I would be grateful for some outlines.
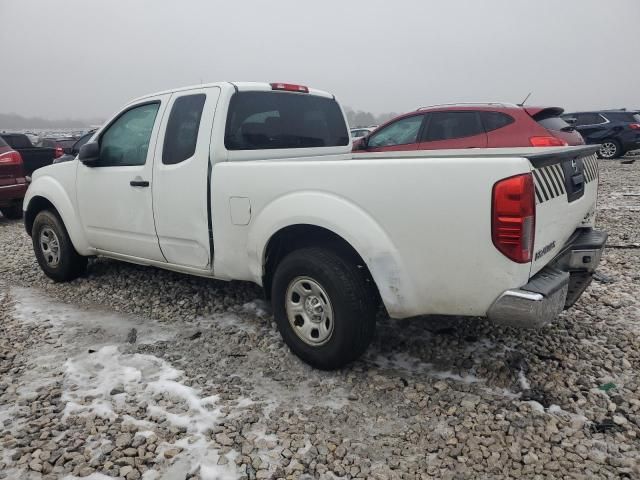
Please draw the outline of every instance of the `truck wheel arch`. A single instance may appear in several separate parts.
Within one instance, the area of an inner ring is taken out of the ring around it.
[[[67,230],[72,243],[76,251],[81,255],[91,255],[93,254],[86,239],[84,232],[81,227],[77,212],[67,194],[60,184],[49,177],[43,177],[35,180],[30,186],[24,201],[24,205],[25,215],[24,219],[26,232],[31,235],[34,220],[39,213],[44,210],[49,210],[55,213],[61,220]]]
[[[270,297],[271,289],[271,280],[277,266],[285,256],[294,251],[305,247],[316,246],[322,246],[332,250],[351,261],[360,268],[362,268],[364,276],[371,282],[376,291],[379,301],[379,292],[367,265],[355,248],[342,237],[323,227],[311,224],[293,224],[279,230],[273,234],[266,245],[263,255],[263,285],[266,294]]]
[[[41,211],[46,210],[50,210],[60,217],[59,213],[55,207],[49,200],[44,197],[40,196],[36,196],[31,198],[25,212],[24,219],[25,228],[28,235],[31,236],[34,222],[36,217]]]
[[[345,199],[322,192],[299,192],[281,197],[269,204],[257,215],[248,238],[248,252],[250,256],[251,270],[257,282],[262,284],[267,292],[272,270],[282,256],[277,253],[277,248],[282,248],[283,239],[294,238],[291,242],[285,244],[285,250],[302,246],[329,244],[360,262],[372,280],[379,296],[391,316],[405,317],[404,304],[415,296],[412,286],[406,283],[407,276],[398,252],[381,226],[363,210]]]

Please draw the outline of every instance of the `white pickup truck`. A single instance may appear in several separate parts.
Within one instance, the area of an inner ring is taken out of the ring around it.
[[[321,369],[337,368],[363,354],[372,338],[380,301],[393,319],[432,314],[488,317],[498,322],[527,327],[544,325],[574,303],[588,285],[603,250],[607,234],[594,230],[598,172],[594,146],[401,152],[352,155],[350,138],[342,109],[331,94],[297,85],[260,83],[217,83],[157,93],[132,101],[98,131],[75,160],[36,170],[24,201],[25,225],[42,270],[55,281],[69,281],[84,272],[88,257],[97,255],[216,279],[252,281],[262,286],[272,302],[276,322],[286,343],[300,358]]]

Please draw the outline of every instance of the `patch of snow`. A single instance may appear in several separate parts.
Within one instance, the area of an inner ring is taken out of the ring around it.
[[[410,375],[417,373],[423,373],[427,376],[441,380],[453,380],[460,383],[476,385],[484,391],[493,395],[509,398],[516,398],[520,395],[513,392],[507,388],[495,388],[488,385],[485,379],[474,374],[472,369],[467,373],[461,374],[455,373],[450,370],[437,370],[432,363],[425,362],[406,353],[402,352],[394,354],[389,357],[378,355],[371,360],[379,368],[403,371]],[[482,344],[489,347],[495,344],[487,342]]]
[[[81,478],[73,475],[68,475],[62,478],[62,480],[113,480],[113,477],[109,476],[103,474],[98,472],[95,472],[87,476]]]
[[[545,409],[543,405],[536,401],[531,400],[524,403],[528,403],[531,406],[533,410],[538,412],[541,413],[545,413]]]
[[[519,384],[522,390],[530,390],[531,388],[530,382],[528,380],[525,375],[524,371],[521,367],[518,373],[518,378]]]
[[[197,322],[201,326],[206,326],[214,329],[219,328],[232,327],[233,329],[249,333],[258,333],[259,329],[259,325],[258,322],[251,322],[246,317],[242,318],[234,314],[227,313],[223,314],[216,314],[209,316],[199,318]]]
[[[277,442],[277,436],[274,434],[266,434],[266,426],[260,426],[262,427],[252,429],[249,433],[255,435],[255,443],[263,441],[268,442]]]
[[[218,466],[218,452],[211,446],[208,433],[220,422],[222,415],[216,405],[218,400],[217,396],[202,397],[199,391],[180,382],[183,374],[163,360],[151,355],[122,353],[118,347],[112,345],[103,347],[94,353],[84,353],[68,360],[65,364],[65,375],[62,400],[67,402],[64,413],[65,418],[69,415],[94,415],[114,419],[120,415],[122,394],[112,396],[110,392],[117,387],[125,391],[125,396],[133,396],[138,403],[147,402],[147,413],[152,419],[165,420],[174,425],[186,429],[187,436],[172,444],[161,443],[156,452],[160,459],[164,451],[174,447],[184,449],[176,458],[189,466],[187,471],[192,472],[200,468],[200,477],[205,480],[236,478],[235,464]],[[153,422],[122,415],[123,421],[131,423],[142,428],[137,434],[152,435]],[[167,401],[171,403],[170,407],[166,406]]]
[[[470,373],[462,375],[454,373],[449,370],[437,370],[432,363],[427,363],[417,358],[411,356],[405,353],[397,353],[388,358],[380,355],[374,358],[374,363],[384,368],[403,370],[407,372],[423,372],[429,376],[440,379],[450,379],[468,384],[475,383],[484,383],[487,381]]]
[[[143,319],[129,314],[109,312],[99,309],[74,306],[62,303],[35,289],[19,287],[12,287],[11,292],[15,301],[14,310],[16,318],[28,323],[49,323],[55,327],[63,327],[68,331],[83,331],[83,335],[78,335],[79,340],[90,337],[95,345],[113,344],[115,339],[120,339],[124,344],[131,329],[135,328],[137,332],[136,342],[140,344],[150,344],[160,341],[165,341],[175,337],[179,333],[176,327],[148,319]],[[85,335],[88,330],[91,335]]]
[[[253,405],[255,402],[249,398],[248,397],[244,397],[237,400],[236,407],[240,408],[244,408]]]
[[[199,475],[202,480],[235,480],[240,477],[237,473],[230,471],[230,468],[226,465],[204,464],[200,468]]]
[[[261,299],[257,299],[243,304],[242,308],[245,312],[252,313],[261,318],[266,317],[270,315],[270,308],[269,304],[265,301]]]
[[[583,424],[591,422],[587,417],[583,415],[570,412],[563,409],[559,405],[552,404],[547,408],[547,412],[554,415],[558,416],[564,420],[581,422]]]

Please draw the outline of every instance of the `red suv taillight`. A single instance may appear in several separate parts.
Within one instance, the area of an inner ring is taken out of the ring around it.
[[[568,146],[567,142],[559,138],[552,136],[534,136],[529,138],[530,144],[534,147],[541,147],[562,146]]]
[[[11,151],[0,154],[0,164],[5,165],[21,165],[23,162],[22,158],[19,152],[15,151]]]
[[[492,198],[492,240],[497,249],[507,257],[517,263],[527,263],[531,261],[533,251],[535,232],[535,208],[534,185],[531,173],[527,173],[507,178],[496,182],[493,187]]]
[[[61,157],[64,153],[64,151],[62,147],[59,146],[55,148],[54,158],[58,158]]]
[[[629,127],[634,130],[640,130],[640,123],[632,123],[628,125],[630,126]]]

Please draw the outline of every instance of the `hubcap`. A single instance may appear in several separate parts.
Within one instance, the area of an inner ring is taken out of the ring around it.
[[[53,267],[57,266],[60,260],[60,247],[58,238],[55,232],[50,227],[46,227],[41,230],[39,239],[41,251],[47,265]]]
[[[617,147],[614,143],[610,142],[606,142],[602,144],[600,148],[600,152],[601,156],[605,158],[609,158],[613,157],[616,153],[617,149]]]
[[[295,277],[290,284],[286,293],[286,311],[291,328],[302,341],[313,346],[320,346],[327,342],[331,337],[334,327],[334,319],[332,307],[327,293],[319,283],[308,277]]]

